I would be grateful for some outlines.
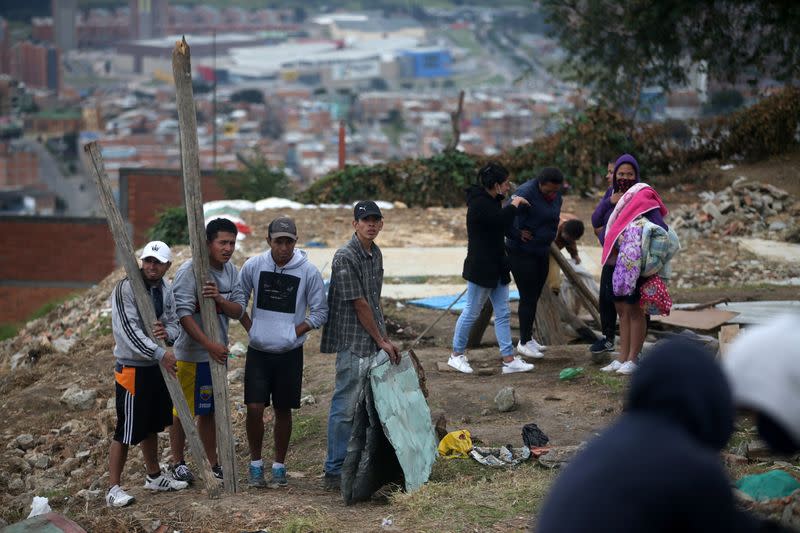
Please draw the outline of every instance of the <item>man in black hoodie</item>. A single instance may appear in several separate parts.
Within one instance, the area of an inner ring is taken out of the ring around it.
[[[757,529],[755,521],[735,506],[729,480],[719,458],[719,452],[732,434],[734,415],[730,388],[720,368],[711,355],[698,345],[685,340],[672,340],[657,344],[633,376],[624,414],[570,463],[555,483],[536,519],[536,531],[543,532],[611,531],[618,532],[725,532]]]

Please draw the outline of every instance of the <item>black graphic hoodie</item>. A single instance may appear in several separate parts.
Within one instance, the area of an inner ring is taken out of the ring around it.
[[[277,267],[270,250],[264,253],[248,259],[240,271],[239,280],[246,297],[245,307],[249,304],[252,290],[253,303],[250,313],[252,320],[252,326],[249,333],[250,345],[257,350],[272,353],[283,353],[299,347],[306,340],[306,334],[298,338],[295,333],[295,327],[305,321],[314,329],[320,328],[327,320],[328,308],[324,285],[320,272],[308,259],[306,252],[296,249],[293,256],[287,264],[282,267]]]

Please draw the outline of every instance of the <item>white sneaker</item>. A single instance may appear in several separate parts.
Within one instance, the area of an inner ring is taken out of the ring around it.
[[[547,346],[539,344],[534,338],[530,338],[532,339],[527,343],[525,343],[529,346],[533,346],[537,351],[543,352],[547,351]]]
[[[470,374],[474,372],[466,357],[464,354],[460,355],[451,354],[447,364],[451,367],[460,372]]]
[[[124,491],[119,485],[116,485],[110,489],[106,495],[105,499],[107,507],[123,507],[133,502],[135,498]]]
[[[526,372],[530,371],[534,369],[534,364],[529,363],[525,362],[517,355],[511,362],[503,362],[502,369],[502,373],[505,374],[521,372]]]
[[[144,488],[155,491],[175,491],[184,489],[188,487],[188,483],[184,481],[179,481],[171,478],[161,473],[158,477],[150,479],[150,476],[146,476],[146,480]]]
[[[533,358],[541,358],[544,356],[537,347],[539,345],[533,340],[523,344],[519,342],[516,348],[517,352],[522,355]]]
[[[614,359],[610,364],[600,369],[600,371],[605,372],[615,372],[620,369],[623,365],[619,360]]]
[[[616,373],[627,375],[631,374],[637,369],[638,365],[632,361],[627,361],[621,365],[619,369],[617,369]]]

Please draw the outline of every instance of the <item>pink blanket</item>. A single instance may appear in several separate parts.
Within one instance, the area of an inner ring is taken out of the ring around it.
[[[635,219],[654,209],[659,209],[662,216],[666,216],[669,212],[656,191],[648,185],[639,182],[626,192],[617,204],[607,224],[601,261],[605,265],[622,231]]]

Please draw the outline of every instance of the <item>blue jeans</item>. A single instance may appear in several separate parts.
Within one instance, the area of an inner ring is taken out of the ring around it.
[[[510,327],[509,286],[499,283],[493,290],[467,281],[466,306],[459,317],[457,321],[453,339],[453,352],[462,355],[465,351],[470,331],[478,317],[488,297],[491,301],[494,311],[495,320],[494,325],[496,337],[499,345],[501,357],[512,356],[514,352]]]
[[[334,476],[340,475],[342,465],[347,453],[347,446],[351,435],[356,404],[360,394],[367,381],[367,373],[376,360],[377,354],[367,357],[359,357],[353,354],[348,350],[337,353],[336,357],[335,384],[334,392],[332,397],[328,421],[327,446],[327,456],[324,466],[325,473]]]

